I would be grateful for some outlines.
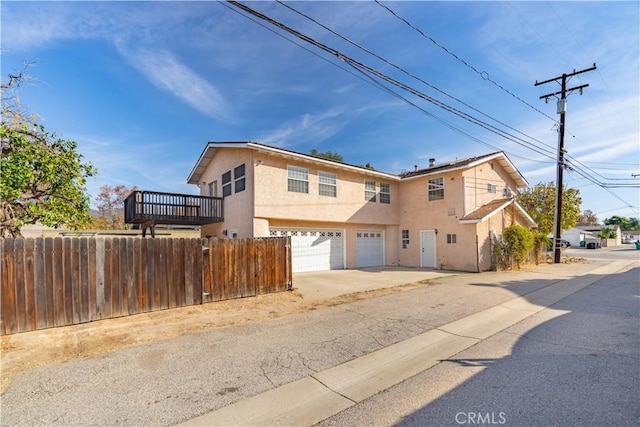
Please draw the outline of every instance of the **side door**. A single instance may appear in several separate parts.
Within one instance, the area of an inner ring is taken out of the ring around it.
[[[436,235],[435,230],[422,230],[420,235],[421,237],[421,267],[436,268]]]

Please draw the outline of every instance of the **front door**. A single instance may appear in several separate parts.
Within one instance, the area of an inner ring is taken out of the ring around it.
[[[421,267],[425,267],[436,268],[436,234],[434,230],[422,230],[421,233]]]

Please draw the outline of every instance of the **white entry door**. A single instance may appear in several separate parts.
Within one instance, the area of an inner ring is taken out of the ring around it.
[[[356,233],[356,268],[367,267],[375,267],[384,265],[384,236],[383,231],[371,230],[358,230]]]
[[[421,267],[425,267],[436,268],[436,235],[434,230],[422,230],[421,233]]]

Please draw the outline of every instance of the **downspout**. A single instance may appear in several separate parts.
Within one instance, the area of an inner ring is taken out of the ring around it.
[[[477,269],[477,273],[480,273],[479,254],[479,239],[477,233],[475,237],[476,243],[476,253]]]
[[[463,198],[462,200],[463,204],[463,208],[462,217],[466,216],[467,212],[466,203],[466,176],[463,176],[462,179],[462,190]]]

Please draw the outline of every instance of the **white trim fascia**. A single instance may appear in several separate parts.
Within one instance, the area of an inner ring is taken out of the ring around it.
[[[312,163],[329,167],[343,169],[364,175],[373,176],[387,180],[396,182],[402,180],[398,175],[368,169],[344,163],[319,158],[309,155],[275,147],[265,145],[251,141],[245,142],[209,142],[203,151],[186,182],[197,184],[193,179],[197,169],[199,168],[209,149],[224,148],[247,148],[255,151],[268,153],[309,163]]]
[[[307,162],[324,165],[329,167],[345,169],[358,173],[375,176],[394,181],[400,181],[400,177],[393,174],[368,169],[344,163],[320,158],[305,154],[260,144],[259,143],[249,142],[246,146],[255,150],[292,158]]]
[[[534,224],[535,227],[539,226],[538,225],[535,221],[516,200],[513,200],[513,202],[520,211],[524,217],[525,216],[528,220],[530,220],[532,224]]]
[[[487,215],[479,219],[474,219],[462,220],[458,221],[462,224],[482,223],[499,212],[501,211],[509,205],[515,202],[513,199],[506,202],[498,207],[492,211]],[[482,207],[478,208],[479,209]]]
[[[525,185],[516,188],[527,188],[530,186],[528,182],[520,172],[503,152],[497,152],[467,164],[441,170],[435,170],[432,172],[427,172],[409,177],[403,178],[403,180],[411,180],[433,175],[442,174],[453,171],[463,170],[472,168],[486,162],[497,159],[505,160],[513,170],[515,174],[519,176],[522,181]]]
[[[515,199],[511,199],[511,200],[502,205],[495,209],[489,214],[479,219],[461,220],[460,219],[459,223],[464,224],[468,224],[481,223],[485,221],[496,214],[504,209],[511,204],[514,204],[523,216],[527,219],[537,228],[537,224],[531,217],[524,209],[521,205],[519,205]]]

